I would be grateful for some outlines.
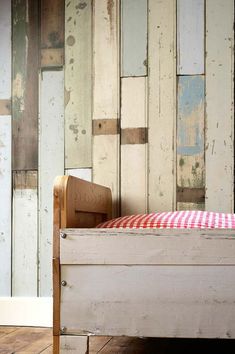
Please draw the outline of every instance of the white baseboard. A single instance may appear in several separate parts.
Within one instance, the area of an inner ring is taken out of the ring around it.
[[[52,315],[53,313],[52,298],[48,297],[10,297],[0,297],[0,325],[9,326],[25,326],[48,327],[52,327]]]

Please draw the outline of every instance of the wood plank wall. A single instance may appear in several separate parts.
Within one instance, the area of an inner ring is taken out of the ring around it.
[[[38,0],[11,0],[1,0],[0,5],[0,167],[0,256],[2,260],[0,283],[0,296],[51,296],[52,202],[52,188],[54,177],[58,174],[69,174],[109,186],[113,194],[113,216],[166,210],[201,209],[233,212],[234,208],[234,51],[234,35],[233,31],[234,5],[232,0]]]

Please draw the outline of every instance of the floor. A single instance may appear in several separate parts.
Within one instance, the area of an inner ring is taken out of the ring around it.
[[[196,354],[213,353],[229,354],[235,352],[235,340],[211,340],[167,339],[126,338],[126,337],[115,338],[109,337],[91,337],[89,354],[174,354]],[[12,327],[0,327],[0,354],[52,354],[52,330],[47,328],[34,328]]]

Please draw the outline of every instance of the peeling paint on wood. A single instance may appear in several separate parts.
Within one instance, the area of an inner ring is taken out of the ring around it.
[[[65,168],[91,167],[91,145],[92,113],[92,62],[92,9],[91,0],[87,0],[83,2],[79,2],[76,0],[65,0],[65,9],[65,89],[69,94],[69,98],[66,103],[65,112]]]
[[[146,142],[147,134],[147,105],[147,82],[145,77],[139,77],[137,78],[123,78],[121,81],[121,128],[121,178],[121,214],[123,215],[143,213],[147,212],[147,146]]]
[[[121,42],[122,50],[121,67],[122,65],[121,74],[122,77],[135,76],[142,76],[147,75],[147,0],[121,0]]]
[[[148,39],[149,61],[149,211],[156,211],[175,210],[176,181],[175,160],[175,140],[176,98],[176,14],[176,0],[149,0],[149,30]]]
[[[205,183],[204,151],[204,99],[205,95],[204,80],[204,76],[182,76],[178,78],[178,94],[177,117],[177,186],[182,187],[199,188],[204,187]]]
[[[119,113],[119,44],[119,1],[115,0],[101,0],[93,2],[93,28],[94,32],[93,49],[94,76],[93,93],[93,119],[119,119]],[[119,215],[119,135],[98,135],[93,137],[93,181],[111,188],[113,196],[113,216]]]
[[[9,99],[11,96],[11,1],[7,0],[1,0],[0,3],[0,47],[1,47],[0,54],[0,99]]]
[[[40,222],[39,227],[39,260],[40,264],[39,273],[39,292],[40,296],[51,296],[52,282],[51,272],[52,270],[52,236],[53,232],[52,227],[53,193],[52,193],[55,176],[64,174],[64,71],[46,71],[41,74],[40,93],[40,128],[39,151],[39,218]]]
[[[207,50],[206,63],[206,140],[205,144],[206,148],[205,156],[206,160],[206,210],[217,211],[232,213],[234,210],[234,80],[234,33],[233,29],[234,23],[234,0],[229,0],[225,1],[221,0],[206,0],[206,46]]]
[[[0,253],[1,265],[0,288],[0,296],[11,296],[11,116],[0,116]]]
[[[26,0],[13,0],[13,90],[13,100],[12,104],[13,124],[13,170],[36,170],[38,162],[38,54],[38,30],[39,26],[38,19],[38,1],[29,2]]]
[[[183,75],[204,74],[204,5],[204,0],[177,0],[177,74]]]
[[[12,296],[31,296],[36,297],[37,293],[38,277],[37,279],[38,269],[38,251],[37,247],[38,241],[37,229],[38,231],[37,218],[38,204],[37,181],[37,172],[33,171],[21,171],[17,172],[14,172],[13,179],[13,237],[12,260]]]
[[[63,48],[64,46],[64,0],[41,0],[41,48]]]

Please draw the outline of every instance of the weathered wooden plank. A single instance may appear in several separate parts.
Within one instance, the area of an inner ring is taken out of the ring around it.
[[[92,169],[90,168],[86,168],[88,169],[66,169],[65,171],[66,175],[69,175],[80,178],[87,181],[91,182],[92,178]]]
[[[91,109],[92,107],[92,20],[92,4],[91,0],[80,2],[76,0],[65,0],[65,90],[67,97],[65,111],[65,164],[66,168],[76,168],[91,167],[91,139],[92,117]]]
[[[80,231],[71,229],[72,230],[65,230],[67,237],[60,239],[61,249],[61,264],[108,264],[113,265],[117,264],[170,265],[201,265],[205,264],[210,265],[235,265],[235,230],[195,230],[171,229],[129,230],[131,229],[109,230],[105,229]]]
[[[11,116],[0,116],[0,208],[1,212],[0,223],[0,252],[1,266],[0,289],[0,296],[11,296]]]
[[[53,182],[56,176],[64,174],[64,75],[63,71],[54,71],[50,72],[46,71],[42,73],[41,82],[40,128],[39,151],[39,217],[40,221],[39,228],[40,240],[39,244],[40,254],[40,296],[46,296],[51,295],[51,265],[52,259],[51,255],[52,249],[52,236],[53,232],[52,225],[53,193]]]
[[[120,126],[120,120],[118,119],[93,119],[92,126],[92,134],[95,135],[114,135],[119,134],[120,130],[119,124]]]
[[[11,96],[11,2],[8,0],[2,0],[0,3],[0,31],[1,35],[0,40],[0,45],[1,49],[0,54],[0,99],[9,99]]]
[[[146,138],[147,111],[146,107],[147,93],[146,77],[140,77],[138,78],[123,78],[121,82],[122,89],[121,94],[122,99],[121,106],[121,127],[122,127],[121,142],[121,214],[124,215],[139,213],[145,213],[147,210],[147,177],[146,173],[147,167],[147,151]],[[133,132],[144,132],[141,134],[133,134]],[[132,134],[128,134],[131,130]],[[129,144],[134,143],[133,146]]]
[[[177,187],[177,202],[196,203],[204,203],[205,197],[205,188],[193,188]]]
[[[76,336],[62,335],[64,336],[60,336],[60,353],[63,354],[87,354],[88,346],[88,338],[86,335],[82,336]]]
[[[181,75],[187,75],[204,74],[204,26],[204,0],[177,0],[177,73]]]
[[[11,100],[7,99],[0,99],[0,113],[1,117],[3,115],[11,115]]]
[[[204,99],[205,95],[204,82],[204,77],[199,75],[195,76],[182,76],[178,78],[178,93],[177,116],[177,184],[179,187],[198,188],[203,188],[205,185],[205,175],[204,152]]]
[[[26,0],[13,0],[13,26],[12,30],[13,62],[13,100],[12,104],[13,124],[13,170],[36,170],[38,163],[38,54],[38,32],[39,24],[38,20],[39,16],[38,11],[38,0],[29,2]]]
[[[94,74],[93,99],[93,119],[115,119],[119,118],[119,50],[118,46],[119,40],[119,1],[102,0],[93,2],[93,21],[94,33],[93,50]],[[119,215],[119,135],[98,135],[93,137],[93,182],[111,187],[113,198],[113,215]]]
[[[221,0],[208,0],[206,3],[206,46],[207,50],[206,63],[206,140],[205,144],[206,148],[205,156],[206,164],[206,209],[227,212],[233,212],[234,208],[234,101],[233,97],[234,93],[234,84],[233,80],[234,74],[234,36],[233,32],[234,12],[234,2],[230,0],[225,1]]]
[[[149,207],[150,211],[154,211],[175,210],[175,192],[176,182],[174,137],[175,133],[176,99],[176,58],[176,0],[149,0],[149,34],[148,38],[149,58]]]
[[[41,66],[42,68],[53,67],[59,67],[63,66],[64,58],[64,52],[63,48],[49,48],[45,49],[41,49]]]
[[[37,296],[37,290],[38,280],[37,275],[38,271],[37,267],[38,255],[37,245],[38,241],[37,229],[38,231],[37,218],[38,204],[37,181],[37,172],[27,171],[21,171],[13,173],[13,237],[12,241],[13,245],[12,250],[12,292],[13,296]]]
[[[65,0],[41,0],[41,49],[48,48],[64,48],[64,4]]]
[[[61,288],[61,324],[66,327],[66,333],[75,334],[124,335],[128,336],[202,338],[235,338],[235,324],[234,319],[235,313],[234,300],[235,284],[234,280],[235,272],[234,266],[159,266],[124,266],[94,266],[87,265],[81,266],[72,266],[62,266],[62,279],[66,279],[68,286]]]
[[[181,202],[177,202],[177,210],[205,210],[205,205],[204,201],[203,203],[191,203]]]
[[[147,0],[121,0],[121,44],[122,48],[121,69],[121,77],[134,76],[142,76],[147,75]]]

